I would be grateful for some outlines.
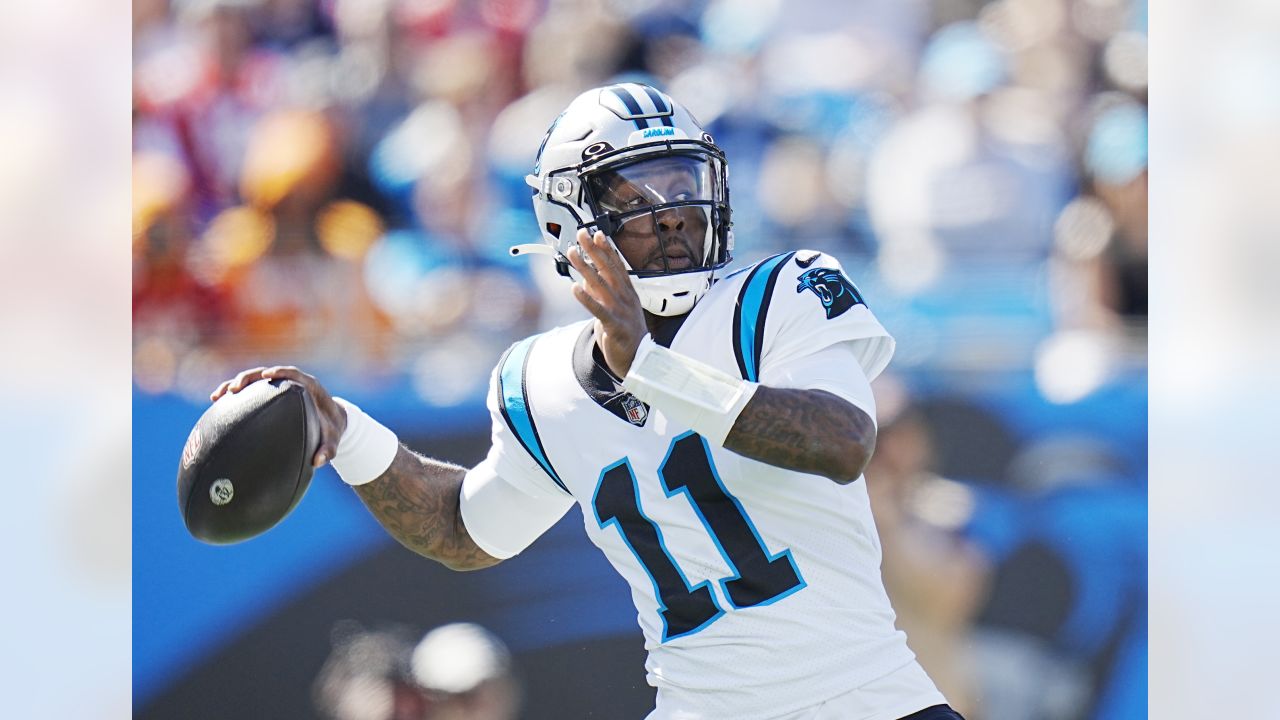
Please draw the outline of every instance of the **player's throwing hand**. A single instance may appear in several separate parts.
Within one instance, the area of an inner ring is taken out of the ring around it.
[[[592,236],[584,229],[578,229],[577,246],[568,251],[568,260],[583,278],[573,286],[573,296],[596,317],[596,340],[610,369],[619,377],[625,377],[629,370],[641,340],[647,332],[644,313],[640,300],[631,282],[620,254],[603,232],[598,231]]]
[[[220,384],[210,395],[210,401],[216,401],[228,392],[235,393],[260,380],[288,379],[301,384],[311,396],[318,412],[320,423],[320,443],[312,462],[315,467],[320,467],[333,458],[347,423],[346,412],[332,397],[316,378],[292,366],[254,367],[238,373],[235,377]]]

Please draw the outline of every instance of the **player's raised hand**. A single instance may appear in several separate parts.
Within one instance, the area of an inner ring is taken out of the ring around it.
[[[568,251],[568,260],[583,278],[573,286],[573,296],[595,316],[597,340],[609,368],[619,377],[624,377],[629,370],[640,342],[647,331],[643,308],[627,273],[625,265],[618,251],[604,234],[598,231],[592,236],[584,229],[579,229],[577,236],[578,246]]]
[[[333,458],[342,435],[346,427],[346,412],[332,397],[316,378],[292,366],[254,367],[238,373],[235,377],[220,384],[210,395],[210,400],[215,401],[228,393],[235,393],[260,380],[288,379],[301,384],[311,396],[319,416],[320,428],[320,443],[312,462],[315,467],[320,467]]]

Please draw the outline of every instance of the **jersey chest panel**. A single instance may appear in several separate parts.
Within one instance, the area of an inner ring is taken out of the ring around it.
[[[669,642],[704,630],[728,611],[772,604],[806,587],[789,549],[761,531],[751,514],[759,479],[741,474],[739,457],[711,446],[687,428],[673,426],[661,411],[650,407],[643,425],[634,424],[603,408],[580,384],[571,368],[574,343],[585,328],[576,325],[544,336],[534,351],[529,396],[543,431],[543,442],[564,483],[581,507],[587,534],[631,585],[639,620],[651,642]],[[688,317],[672,345],[673,349],[729,373],[738,372],[730,332],[733,293],[720,293]]]

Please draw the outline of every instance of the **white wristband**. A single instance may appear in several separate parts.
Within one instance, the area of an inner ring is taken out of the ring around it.
[[[363,485],[381,476],[390,466],[398,451],[399,442],[394,432],[379,423],[354,404],[336,396],[334,400],[346,410],[347,423],[331,463],[343,481],[352,486]]]
[[[722,446],[738,416],[757,390],[758,384],[746,381],[659,345],[647,334],[641,341],[630,369],[622,386],[639,399],[659,409],[675,423],[692,429],[716,446]]]

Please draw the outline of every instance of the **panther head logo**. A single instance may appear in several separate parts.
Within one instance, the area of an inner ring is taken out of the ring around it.
[[[800,293],[807,289],[813,291],[821,301],[826,312],[826,318],[831,319],[839,316],[855,305],[865,303],[857,288],[844,275],[840,270],[828,268],[816,268],[805,271],[799,278],[799,284],[796,291]]]

